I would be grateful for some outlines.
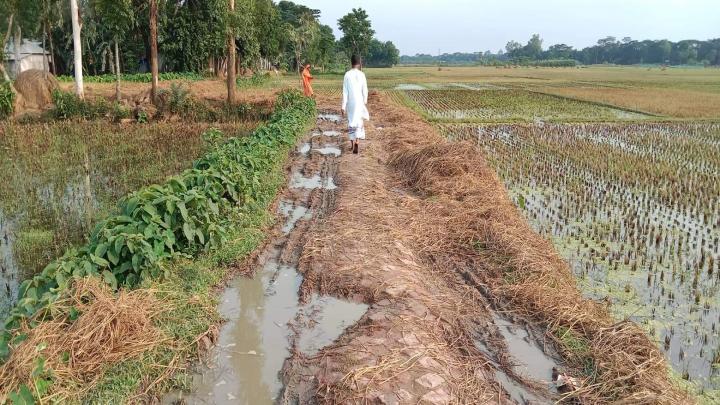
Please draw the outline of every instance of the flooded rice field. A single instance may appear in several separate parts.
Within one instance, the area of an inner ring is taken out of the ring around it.
[[[83,122],[58,122],[47,124],[19,124],[8,122],[0,124],[0,169],[6,176],[0,184],[0,318],[4,318],[8,308],[15,302],[20,282],[40,271],[53,259],[63,254],[67,248],[81,243],[97,221],[113,212],[119,199],[132,191],[153,183],[158,183],[190,166],[193,160],[202,155],[208,146],[201,136],[210,124],[162,123],[134,126],[115,126],[103,120]],[[227,133],[244,133],[255,127],[254,123],[217,125]]]
[[[608,302],[613,313],[618,319],[628,318],[642,325],[663,350],[678,375],[707,389],[720,389],[720,285],[720,124],[600,124],[474,125],[447,124],[439,127],[450,139],[476,142],[504,181],[512,198],[536,230],[550,239],[570,264],[582,290],[587,297]]]
[[[527,122],[538,121],[557,121],[570,120],[574,121],[633,120],[648,118],[645,115],[616,108],[598,105],[582,101],[513,88],[508,89],[491,85],[477,84],[453,83],[438,88],[405,86],[397,88],[393,95],[393,99],[420,111],[430,120],[451,121],[523,121]]]

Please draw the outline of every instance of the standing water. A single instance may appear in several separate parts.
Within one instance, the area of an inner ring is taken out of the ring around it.
[[[193,387],[190,393],[171,393],[161,402],[168,403],[259,404],[275,403],[284,388],[280,373],[286,359],[296,350],[306,354],[313,354],[339,337],[347,327],[357,322],[367,310],[367,306],[330,297],[313,295],[307,304],[302,304],[300,298],[301,275],[297,270],[299,255],[287,258],[288,241],[297,239],[307,227],[299,226],[304,222],[310,221],[321,212],[312,203],[323,198],[312,198],[318,193],[334,193],[336,188],[331,174],[325,171],[305,177],[299,168],[309,159],[318,159],[326,163],[339,157],[340,149],[335,146],[325,145],[315,153],[309,154],[310,144],[301,144],[296,153],[297,161],[289,180],[288,199],[280,201],[277,212],[283,219],[278,237],[272,241],[258,259],[258,271],[254,278],[238,277],[224,290],[218,310],[226,321],[220,329],[217,344],[208,355],[206,363],[200,366],[193,378]],[[330,119],[319,119],[319,124],[336,122]]]

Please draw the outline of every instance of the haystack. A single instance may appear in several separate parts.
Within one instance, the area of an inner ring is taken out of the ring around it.
[[[30,109],[42,109],[47,107],[52,104],[52,92],[59,87],[57,79],[50,73],[46,73],[41,70],[35,69],[31,69],[20,73],[17,77],[14,83],[14,87],[21,97],[19,97],[19,107]]]

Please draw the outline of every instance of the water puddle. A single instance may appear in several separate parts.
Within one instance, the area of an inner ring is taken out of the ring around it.
[[[322,133],[316,132],[315,132],[311,135],[314,137],[324,136],[329,137],[337,137],[341,135],[341,133],[337,131],[333,130],[329,130],[325,131],[320,132]]]
[[[292,176],[290,182],[290,188],[294,188],[296,189],[300,188],[305,189],[316,189],[321,188],[329,190],[333,190],[337,188],[332,177],[324,179],[319,175],[315,175],[311,177],[305,177],[301,174],[296,172]]]
[[[332,155],[338,157],[341,155],[341,151],[339,147],[326,145],[320,148],[316,148],[312,150],[323,155]]]
[[[314,295],[311,301],[303,311],[311,318],[311,326],[301,332],[298,345],[301,352],[306,355],[314,355],[321,349],[335,341],[343,332],[347,327],[353,325],[364,315],[368,308],[367,304],[362,304],[350,302],[327,296],[320,297]]]
[[[499,317],[495,317],[494,321],[503,336],[508,349],[509,353],[516,362],[514,369],[517,374],[542,382],[547,382],[551,381],[552,375],[552,368],[557,366],[557,362],[551,357],[547,355],[523,326],[518,325]]]
[[[395,87],[395,90],[426,90],[426,87],[418,84],[400,84]]]
[[[281,230],[284,235],[288,235],[295,227],[300,220],[308,220],[312,218],[312,211],[306,207],[299,205],[295,205],[294,203],[287,201],[281,201],[279,205],[279,212],[287,219]]]
[[[203,367],[193,379],[193,394],[177,393],[166,399],[166,403],[181,400],[192,403],[234,404],[238,403],[255,404],[272,403],[282,387],[278,373],[289,354],[289,325],[298,311],[298,296],[301,278],[293,267],[279,265],[273,257],[263,265],[261,273],[252,279],[239,277],[224,291],[218,311],[227,321],[221,328],[217,344],[209,358],[209,366]],[[275,250],[272,255],[280,255]]]
[[[307,155],[311,149],[311,144],[309,143],[303,143],[298,149],[299,153],[303,155]]]
[[[495,373],[495,378],[502,388],[510,397],[514,401],[519,404],[542,404],[550,402],[550,401],[533,394],[520,384],[516,382],[504,372],[496,368]]]
[[[258,272],[254,278],[238,277],[223,291],[218,311],[226,321],[220,328],[217,344],[208,355],[206,364],[200,365],[194,376],[191,393],[173,392],[162,399],[163,404],[183,403],[188,404],[275,404],[283,388],[280,372],[285,362],[296,348],[307,354],[315,353],[338,338],[346,328],[359,320],[367,310],[367,306],[328,297],[313,295],[308,304],[300,305],[300,289],[302,277],[295,267],[297,258],[288,263],[282,254],[284,245],[291,236],[300,221],[312,219],[313,213],[310,203],[309,192],[303,200],[281,200],[277,211],[284,220],[281,229],[283,235],[273,242],[258,259]],[[316,189],[336,189],[332,177],[323,178],[319,175],[305,178],[300,172],[294,171],[289,181],[290,188]],[[305,155],[313,149],[309,142],[297,148]],[[317,151],[333,154],[333,147],[324,146]]]
[[[333,123],[340,123],[342,118],[339,115],[335,114],[319,114],[318,116],[318,120],[323,121],[329,121]]]

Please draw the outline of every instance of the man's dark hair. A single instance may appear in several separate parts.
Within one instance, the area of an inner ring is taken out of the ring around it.
[[[361,64],[361,59],[358,55],[354,54],[351,58],[351,62],[352,66],[357,66]]]

